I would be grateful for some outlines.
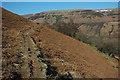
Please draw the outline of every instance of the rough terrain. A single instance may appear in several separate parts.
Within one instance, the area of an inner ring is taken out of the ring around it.
[[[39,23],[44,25],[50,28],[67,35],[72,37],[85,43],[90,44],[90,45],[95,47],[100,51],[114,57],[115,59],[115,56],[118,60],[119,53],[118,44],[119,35],[118,34],[119,29],[118,25],[120,20],[119,19],[120,13],[118,11],[119,8],[115,8],[111,9],[72,9],[49,11],[39,13],[24,15],[22,16],[34,22],[39,24]]]
[[[65,74],[69,78],[73,77],[74,78],[116,78],[118,77],[118,73],[117,68],[115,68],[100,54],[96,51],[92,49],[85,44],[81,42],[70,37],[55,31],[48,28],[39,24],[36,24],[20,16],[10,12],[4,9],[2,9],[2,24],[3,22],[2,31],[3,31],[2,38],[3,38],[2,45],[3,61],[2,59],[3,74],[3,78],[49,78],[47,79],[54,78],[61,78],[66,77]]]

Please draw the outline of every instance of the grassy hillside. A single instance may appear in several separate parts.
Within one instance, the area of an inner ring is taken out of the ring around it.
[[[95,10],[79,9],[63,10],[51,11],[38,13],[29,15],[30,16],[26,17],[28,15],[25,15],[23,16],[30,20],[34,22],[39,24],[39,23],[44,25],[50,28],[67,35],[83,42],[91,45],[92,46],[97,47],[98,50],[107,54],[114,57],[118,56],[118,37],[119,39],[118,30],[119,32],[118,27],[119,21],[118,16],[120,15],[117,8],[113,9],[99,9]]]
[[[11,78],[14,79],[30,79],[28,78],[34,79],[38,78],[39,79],[43,78],[48,79],[64,79],[68,79],[72,80],[74,78],[117,78],[117,72],[118,74],[117,68],[113,68],[113,65],[106,60],[102,55],[92,49],[82,42],[72,38],[66,35],[64,35],[60,33],[50,29],[44,26],[40,25],[37,24],[27,20],[20,16],[10,12],[4,9],[2,9],[2,21],[3,25],[2,30],[3,31],[2,38],[2,58],[3,56],[2,63],[2,78],[5,79]]]

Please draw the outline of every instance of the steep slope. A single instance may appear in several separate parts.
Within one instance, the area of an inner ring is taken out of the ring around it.
[[[118,60],[118,38],[119,38],[118,34],[119,32],[118,27],[119,21],[120,21],[118,17],[119,17],[120,13],[118,13],[118,8],[115,8],[111,9],[74,9],[64,10],[48,11],[34,14],[24,15],[22,16],[36,23],[44,24],[45,25],[59,32],[63,33],[72,37],[76,39],[91,45],[92,46],[96,47],[98,50],[104,53],[106,53],[111,56],[116,57],[117,57]]]
[[[57,68],[57,71],[62,73],[69,72],[69,74],[73,74],[72,77],[75,73],[78,74],[75,78],[80,78],[80,76],[84,78],[116,78],[118,73],[116,68],[113,68],[111,64],[102,56],[97,52],[93,50],[83,43],[76,40],[68,36],[64,35],[60,33],[47,28],[47,27],[40,25],[36,24],[25,19],[20,16],[10,12],[4,9],[2,9],[2,21],[3,25],[2,29],[3,33],[2,36],[3,40],[2,44],[3,54],[3,61],[2,59],[3,65],[3,78],[45,78],[51,75],[58,72],[52,71]],[[47,64],[50,60],[51,65]],[[52,67],[52,69],[53,70],[48,68]]]
[[[3,33],[2,37],[3,39],[2,43],[3,49],[3,66],[2,64],[3,70],[3,78],[22,78],[20,77],[27,78],[45,78],[46,76],[45,77],[46,72],[44,71],[43,67],[46,68],[46,65],[40,61],[38,61],[37,55],[39,52],[40,51],[36,51],[36,48],[30,37],[27,34],[27,30],[31,28],[32,27],[36,26],[36,24],[32,23],[25,19],[8,11],[3,9],[2,11],[3,15],[2,14],[3,28],[2,26]],[[28,48],[32,50],[33,51],[28,51]]]

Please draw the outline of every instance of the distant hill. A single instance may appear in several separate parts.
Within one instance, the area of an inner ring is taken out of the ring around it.
[[[22,16],[36,23],[39,23],[47,26],[52,29],[53,29],[62,33],[70,36],[76,39],[91,45],[97,47],[98,50],[102,52],[106,53],[111,56],[116,57],[114,56],[118,56],[118,37],[119,39],[118,30],[119,18],[118,18],[120,15],[117,8],[113,8],[113,9],[80,9],[76,9],[62,10],[50,11],[33,14],[28,15],[24,15]]]
[[[18,79],[24,78],[25,79],[31,78],[34,79],[38,78],[38,79],[42,78],[53,79],[59,78],[57,79],[63,79],[84,78],[116,78],[117,76],[117,68],[114,68],[113,65],[100,54],[96,51],[89,47],[85,44],[84,43],[72,38],[68,36],[55,31],[48,28],[39,24],[37,24],[27,20],[20,16],[8,11],[4,9],[2,9],[2,24],[3,22],[2,30],[3,34],[2,35],[2,58],[3,56],[2,63],[2,72],[3,79],[9,78]]]

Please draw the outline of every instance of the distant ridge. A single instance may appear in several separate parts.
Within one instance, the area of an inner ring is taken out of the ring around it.
[[[58,68],[58,72],[68,72],[72,74],[72,73],[76,72],[84,78],[117,78],[117,69],[113,68],[111,64],[102,56],[95,51],[90,48],[85,44],[68,36],[62,34],[46,27],[32,22],[20,16],[10,12],[4,9],[2,9],[2,19],[3,27],[2,25],[3,37],[2,35],[3,43],[2,42],[3,49],[3,61],[2,59],[3,65],[3,78],[15,78],[13,79],[20,78],[46,78],[50,74],[54,75],[51,73],[45,71],[49,71],[47,67],[56,66],[52,68],[54,69]],[[51,62],[51,65],[48,65],[49,61]],[[77,77],[78,78],[81,76]]]

